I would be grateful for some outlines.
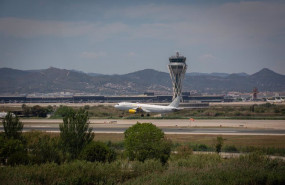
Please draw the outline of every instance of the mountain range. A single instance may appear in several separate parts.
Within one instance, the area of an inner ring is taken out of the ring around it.
[[[59,69],[51,67],[51,68],[40,70],[20,70],[8,68],[0,68],[0,94],[17,94],[62,92],[81,93],[91,93],[101,95],[122,95],[141,94],[145,92],[153,92],[159,94],[171,94],[172,90],[172,86],[170,77],[168,73],[158,71],[151,69],[146,69],[122,75],[106,75],[94,73],[86,73],[74,70]],[[210,93],[225,93],[230,91],[251,92],[254,87],[257,87],[259,91],[267,91],[278,92],[285,91],[285,75],[278,74],[271,70],[266,68],[265,68],[251,75],[244,73],[236,73],[232,74],[222,73],[187,73],[183,82],[183,91],[192,91],[194,90],[201,93],[205,92]]]

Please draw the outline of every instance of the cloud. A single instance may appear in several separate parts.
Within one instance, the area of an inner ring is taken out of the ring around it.
[[[128,57],[132,57],[136,55],[136,53],[134,52],[131,52],[127,53],[127,55]]]
[[[215,62],[219,59],[218,58],[211,54],[205,54],[199,57],[199,61],[204,62]]]
[[[85,35],[93,36],[95,40],[96,39],[103,39],[111,37],[116,34],[124,31],[128,27],[121,23],[111,23],[107,24],[87,22],[83,21],[57,21],[37,20],[9,17],[7,18],[0,18],[0,33],[3,33],[7,35],[12,36],[24,38],[31,38],[47,36],[64,37],[73,37]]]
[[[205,65],[216,62],[210,70],[220,70],[229,69],[236,70],[249,69],[253,71],[257,68],[269,65],[275,66],[276,61],[282,61],[278,66],[283,66],[285,55],[282,49],[285,47],[285,3],[281,1],[247,1],[235,2],[223,1],[227,3],[166,3],[155,4],[135,5],[139,3],[132,3],[116,6],[100,7],[100,12],[87,9],[82,17],[80,6],[74,5],[75,16],[64,16],[73,21],[38,20],[36,15],[32,18],[4,17],[0,18],[0,36],[6,35],[9,37],[0,37],[9,41],[10,37],[31,38],[58,38],[77,37],[68,41],[69,47],[54,49],[59,52],[63,49],[74,52],[82,58],[96,59],[102,57],[108,57],[110,63],[116,61],[119,55],[123,58],[121,62],[130,62],[136,61],[141,68],[148,66],[161,65],[150,61],[152,55],[140,55],[140,52],[153,51],[158,58],[165,57],[166,53],[179,48],[187,58],[200,61],[192,64],[194,70],[206,70]],[[27,44],[37,44],[24,38],[22,46]],[[19,44],[20,51],[25,51]],[[13,41],[10,48],[14,48]],[[45,45],[44,52],[48,51]],[[29,55],[26,60],[31,60]],[[63,43],[59,39],[57,43]],[[39,40],[40,45],[43,40]],[[102,50],[108,53],[100,52]],[[87,2],[86,6],[90,6]]]
[[[124,39],[135,39],[152,38],[171,41],[184,45],[199,44],[216,44],[241,43],[250,41],[259,44],[271,37],[284,37],[285,23],[285,3],[251,2],[239,2],[237,3],[230,3],[220,4],[208,7],[207,6],[179,5],[171,5],[173,4],[163,5],[151,4],[145,5],[121,7],[114,9],[111,8],[106,10],[105,17],[113,20],[117,20],[120,22],[107,22],[75,21],[59,21],[37,20],[26,19],[10,17],[6,18],[0,18],[0,32],[9,35],[26,38],[48,36],[65,37],[88,36],[92,39],[97,40],[103,40],[114,37],[118,37],[122,33],[128,36]]]
[[[110,16],[118,15],[122,19],[131,21],[136,20],[133,26],[128,29],[129,33],[132,38],[152,38],[171,41],[184,45],[200,44],[215,45],[225,44],[234,46],[241,44],[246,47],[249,46],[262,44],[266,41],[270,40],[274,37],[284,37],[285,23],[285,3],[271,2],[235,2],[231,3],[219,4],[211,6],[175,5],[157,5],[153,4],[137,6],[132,6],[110,11],[106,13]]]
[[[83,58],[88,59],[97,59],[102,57],[106,57],[107,56],[106,52],[88,52],[84,51],[86,52],[82,52],[80,56]]]

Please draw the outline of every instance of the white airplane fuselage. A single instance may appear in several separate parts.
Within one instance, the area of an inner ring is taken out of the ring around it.
[[[6,117],[7,113],[8,112],[0,112],[0,119],[4,119]]]
[[[148,104],[132,103],[128,102],[122,102],[118,104],[114,107],[120,110],[133,110],[140,109],[145,112],[161,113],[165,113],[174,111],[175,110],[179,110],[175,107],[169,106],[167,106],[154,105]]]
[[[129,111],[129,113],[136,113],[140,112],[153,113],[165,113],[175,111],[180,109],[178,108],[181,98],[182,97],[178,96],[167,106],[166,106],[147,104],[136,103],[124,102],[119,103],[114,107],[120,110]]]
[[[285,101],[281,98],[279,99],[276,98],[273,100],[266,99],[267,102],[272,103],[281,103]]]

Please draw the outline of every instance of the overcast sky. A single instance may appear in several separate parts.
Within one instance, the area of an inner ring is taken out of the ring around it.
[[[230,73],[245,72],[251,74],[265,68],[269,68],[279,73],[285,74],[285,1],[229,1],[183,1],[130,1],[58,0],[0,0],[0,67],[7,67],[19,69],[43,69],[53,67],[105,74],[123,74],[148,68],[167,72],[168,57],[178,51],[187,58],[188,72],[225,72]]]

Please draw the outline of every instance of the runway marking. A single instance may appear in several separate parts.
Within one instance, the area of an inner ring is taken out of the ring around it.
[[[25,127],[28,128],[53,128],[53,126],[27,126],[29,127]]]
[[[237,133],[237,131],[202,131],[205,133]],[[200,131],[192,131],[195,132],[202,132]]]

